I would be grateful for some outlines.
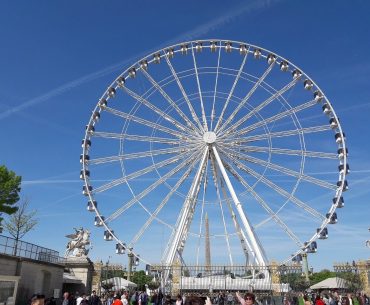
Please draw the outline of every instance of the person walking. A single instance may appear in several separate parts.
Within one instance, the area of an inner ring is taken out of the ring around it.
[[[63,297],[62,305],[70,305],[69,297],[69,293],[68,292],[64,292]]]
[[[89,300],[89,305],[101,305],[101,302],[99,296],[98,297],[95,290],[93,290]],[[62,305],[64,305],[63,303]]]

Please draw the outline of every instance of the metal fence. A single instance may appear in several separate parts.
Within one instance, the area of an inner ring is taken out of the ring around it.
[[[260,300],[272,300],[276,298],[280,300],[280,297],[292,291],[292,285],[288,282],[283,280],[291,278],[287,275],[294,274],[302,275],[302,269],[301,265],[278,266],[276,265],[263,267],[259,266],[170,266],[151,266],[150,273],[160,285],[162,290],[167,294],[174,296],[178,294],[184,295],[209,296],[214,299],[220,298],[220,296],[235,300],[227,304],[236,302],[235,292],[239,291],[244,292],[248,291],[256,294]],[[275,300],[273,303],[281,303]],[[271,303],[267,301],[265,304]]]
[[[370,281],[370,261],[360,261],[356,262],[354,261],[351,263],[348,262],[344,263],[338,263],[334,264],[334,271],[336,274],[336,281],[339,288],[339,291],[360,292],[364,290],[368,290]]]
[[[4,254],[32,259],[40,261],[53,263],[60,264],[64,264],[65,260],[59,256],[59,252],[54,250],[43,247],[37,245],[12,238],[0,234],[0,254]]]

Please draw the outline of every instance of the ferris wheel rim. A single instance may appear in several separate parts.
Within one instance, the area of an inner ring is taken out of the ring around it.
[[[341,125],[333,107],[318,85],[305,73],[294,64],[277,54],[266,49],[253,45],[242,42],[218,39],[201,40],[184,42],[167,47],[147,55],[133,65],[131,66],[138,66],[140,61],[150,57],[152,55],[159,52],[165,54],[166,49],[170,48],[174,48],[186,43],[190,44],[193,51],[195,47],[193,44],[199,42],[206,42],[215,41],[220,43],[220,50],[223,48],[222,43],[228,42],[247,45],[249,47],[257,48],[267,53],[268,54],[275,54],[280,61],[285,60],[291,65],[302,72],[303,75],[313,83],[313,86],[323,94],[322,98],[328,103],[331,108],[333,117],[337,120],[338,124],[337,128],[340,134],[343,139],[341,145],[344,151],[347,149],[343,131]],[[335,196],[339,198],[336,203],[332,205],[329,211],[331,217],[335,211],[335,210],[343,191],[345,178],[348,172],[344,171],[340,177],[341,185],[339,185]],[[102,222],[105,229],[110,232],[115,240],[122,245],[124,244],[112,231],[102,218],[98,208],[95,207],[96,214]],[[91,202],[95,201],[93,195],[89,190],[90,185],[88,180],[85,176],[84,183],[88,193],[88,197]],[[116,89],[119,87],[116,83],[117,79],[127,74],[130,68],[128,68],[109,86]],[[326,218],[320,227],[322,229],[328,225],[330,219]],[[308,245],[317,239],[320,232],[316,234],[308,241]],[[91,136],[88,130],[86,130],[84,140],[90,140]],[[343,159],[343,163],[346,168],[347,165],[347,154],[344,154]],[[109,98],[106,91],[99,100],[105,99],[109,100]],[[91,117],[88,125],[94,125],[93,115]],[[94,110],[94,112],[101,110],[98,103]],[[295,256],[302,252],[302,248],[292,255]],[[83,156],[89,150],[85,147],[83,149]],[[82,166],[85,171],[85,163],[83,159]],[[150,64],[155,59],[153,59],[147,63]],[[130,251],[136,256],[135,252],[132,250]],[[232,48],[237,50],[238,48],[233,46]],[[174,52],[180,52],[178,49]],[[146,261],[142,258],[139,258],[143,261]],[[262,57],[266,57],[265,55],[261,55]],[[141,70],[139,66],[137,70]]]

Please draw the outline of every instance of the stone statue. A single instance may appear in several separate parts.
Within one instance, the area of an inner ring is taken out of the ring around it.
[[[365,243],[365,244],[369,249],[370,247],[370,240],[367,240]],[[370,227],[369,230],[370,232]]]
[[[65,236],[70,239],[70,240],[67,245],[66,250],[65,257],[71,256],[76,257],[86,257],[89,251],[89,249],[85,247],[90,245],[90,231],[86,229],[84,231],[83,227],[77,228],[79,229],[74,228],[75,232],[75,233],[67,235]]]

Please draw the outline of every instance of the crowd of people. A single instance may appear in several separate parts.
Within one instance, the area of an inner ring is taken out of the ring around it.
[[[61,303],[57,303],[54,298],[49,298],[45,299],[45,296],[41,294],[36,294],[31,297],[29,305],[235,305],[239,304],[244,305],[276,305],[276,300],[269,295],[258,298],[252,293],[248,292],[243,296],[238,292],[234,293],[228,292],[221,292],[214,294],[212,298],[204,298],[196,296],[184,296],[178,295],[175,301],[168,295],[164,296],[161,291],[155,292],[149,296],[145,291],[136,291],[130,292],[126,290],[121,290],[114,292],[108,292],[98,296],[95,290],[89,295],[76,293],[75,295],[65,292],[62,299]],[[366,294],[362,293],[353,294],[349,293],[327,292],[329,293],[319,293],[315,294],[291,293],[285,295],[282,301],[282,305],[370,305],[370,299]]]

